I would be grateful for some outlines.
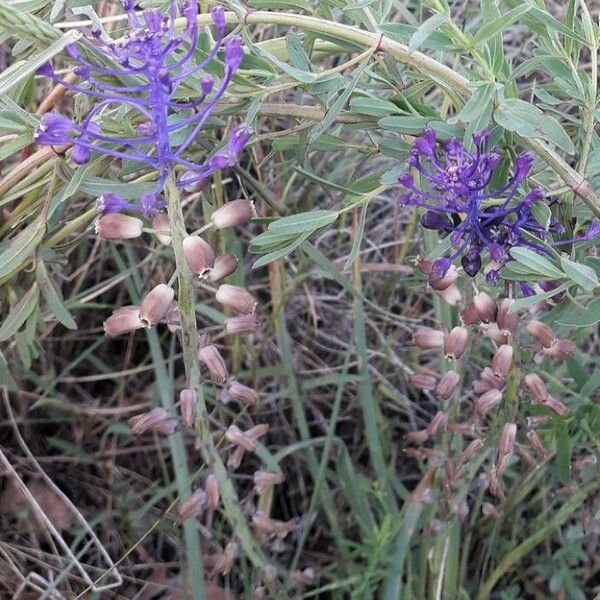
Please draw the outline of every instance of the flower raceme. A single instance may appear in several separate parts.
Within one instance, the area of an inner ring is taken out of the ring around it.
[[[450,236],[451,248],[447,255],[432,262],[432,273],[438,279],[442,279],[450,269],[453,261],[459,257],[465,273],[473,277],[482,269],[482,255],[486,250],[492,261],[486,276],[488,283],[493,285],[499,282],[499,270],[510,258],[510,249],[517,246],[527,247],[539,253],[546,253],[544,242],[555,246],[576,241],[588,241],[600,235],[600,225],[594,222],[586,234],[573,240],[554,242],[548,239],[550,233],[559,234],[563,232],[562,226],[553,218],[547,230],[534,217],[534,206],[544,198],[544,191],[537,186],[521,193],[521,188],[529,176],[533,163],[533,156],[527,152],[516,157],[513,166],[513,173],[504,186],[494,189],[490,185],[500,163],[500,154],[497,148],[490,148],[490,130],[473,134],[474,151],[470,153],[460,141],[452,139],[442,147],[438,147],[435,130],[426,129],[423,135],[414,142],[408,162],[420,175],[422,182],[427,184],[428,190],[420,188],[410,173],[404,173],[398,181],[407,191],[399,198],[403,206],[421,206],[425,211],[421,217],[421,226],[437,231],[444,236]]]
[[[213,8],[211,14],[216,36],[214,44],[203,60],[198,61],[200,35],[197,20],[198,8],[196,0],[185,0],[179,7],[171,0],[169,15],[150,9],[136,14],[133,0],[124,0],[123,5],[129,21],[129,30],[119,41],[114,41],[98,30],[92,31],[96,49],[110,66],[100,66],[88,61],[73,44],[67,46],[67,53],[77,65],[75,72],[82,84],[69,83],[56,74],[49,62],[39,72],[57,83],[94,101],[94,105],[79,124],[57,113],[45,113],[34,136],[37,143],[50,146],[68,144],[73,146],[71,157],[76,164],[86,164],[94,152],[140,164],[158,172],[154,193],[146,194],[135,205],[114,194],[106,194],[99,199],[98,210],[102,214],[126,211],[133,211],[151,219],[166,204],[159,198],[166,179],[175,166],[185,169],[177,184],[180,188],[200,184],[217,171],[236,165],[240,154],[252,134],[252,130],[246,123],[233,130],[224,148],[200,164],[186,160],[183,155],[198,137],[242,62],[244,53],[240,37],[225,37],[225,17],[222,7]],[[119,137],[101,130],[100,120],[108,109],[122,108],[131,109],[136,126],[133,136]],[[219,83],[204,71],[215,59],[222,48],[224,52],[224,73]],[[186,19],[182,34],[175,31],[175,20],[178,13]],[[186,91],[191,85],[198,89],[196,93]]]

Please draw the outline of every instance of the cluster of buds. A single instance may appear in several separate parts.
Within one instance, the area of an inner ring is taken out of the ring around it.
[[[460,303],[462,296],[456,284],[459,275],[459,271],[454,265],[450,265],[447,271],[441,276],[433,267],[433,263],[419,256],[416,260],[416,265],[419,270],[426,275],[428,279],[429,289],[432,291],[445,302],[451,306],[455,306]]]

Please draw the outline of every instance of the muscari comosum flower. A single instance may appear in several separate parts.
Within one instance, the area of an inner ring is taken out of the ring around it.
[[[451,246],[447,255],[432,262],[432,273],[437,278],[443,278],[454,260],[460,257],[463,270],[472,278],[482,269],[482,255],[486,250],[493,262],[486,276],[488,283],[495,284],[499,281],[499,270],[510,258],[510,250],[517,246],[526,247],[543,254],[548,253],[545,244],[556,246],[577,241],[588,241],[600,235],[600,223],[594,222],[584,236],[564,241],[555,241],[549,236],[563,234],[564,228],[553,218],[546,230],[534,217],[533,206],[544,199],[544,192],[538,185],[522,193],[521,186],[529,176],[533,163],[533,156],[528,153],[521,154],[514,160],[513,173],[504,186],[492,190],[490,183],[500,163],[500,155],[497,148],[490,148],[490,131],[486,130],[473,135],[474,151],[470,153],[460,141],[452,139],[442,147],[438,147],[435,130],[427,129],[414,143],[411,148],[408,164],[419,172],[422,183],[427,183],[428,189],[419,188],[410,172],[403,174],[398,181],[408,191],[400,197],[401,204],[418,206],[426,209],[421,218],[422,227],[437,231],[444,236],[450,236]]]
[[[102,213],[134,211],[150,218],[166,204],[159,199],[166,179],[176,165],[187,170],[176,184],[180,187],[201,183],[216,171],[236,165],[240,154],[253,132],[246,123],[233,130],[225,147],[200,165],[184,159],[183,154],[197,138],[239,67],[244,55],[241,38],[233,36],[226,39],[224,11],[221,7],[213,8],[211,14],[216,33],[214,45],[202,61],[197,61],[200,36],[197,21],[198,8],[196,0],[187,0],[179,7],[171,0],[169,15],[165,15],[156,10],[145,10],[139,15],[135,12],[133,0],[123,0],[130,28],[119,41],[114,41],[100,31],[92,31],[95,48],[111,66],[98,66],[87,60],[74,45],[67,46],[67,52],[77,64],[75,72],[81,80],[80,84],[71,83],[58,76],[50,64],[45,65],[39,72],[69,89],[85,95],[96,103],[79,124],[57,113],[45,113],[34,136],[36,143],[51,146],[69,144],[73,146],[71,157],[76,164],[86,164],[94,152],[138,163],[159,172],[153,193],[144,195],[136,205],[115,194],[106,194],[99,199],[98,210]],[[118,137],[102,131],[100,120],[106,109],[130,107],[138,123],[134,137]],[[218,84],[204,69],[216,59],[220,48],[224,48],[224,75]],[[194,85],[198,91],[191,99],[186,99],[182,87],[183,82]],[[185,19],[185,27],[180,34],[175,29],[175,21],[178,11]]]

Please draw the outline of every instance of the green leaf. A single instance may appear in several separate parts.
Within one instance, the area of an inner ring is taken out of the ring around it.
[[[350,105],[352,112],[378,117],[400,112],[400,110],[393,102],[375,97],[361,97],[352,98]]]
[[[522,298],[515,300],[509,309],[509,314],[515,313],[523,309],[528,308],[541,301],[549,299],[567,289],[567,284],[563,284],[552,290],[532,296]]]
[[[470,123],[480,117],[480,116],[489,105],[494,93],[496,89],[495,85],[491,83],[486,83],[477,87],[469,99],[458,114],[448,120],[450,124],[459,122]]]
[[[565,257],[561,257],[561,266],[567,276],[584,290],[589,292],[595,289],[599,284],[598,277],[595,271],[591,267],[577,263]]]
[[[575,150],[573,143],[565,131],[556,119],[544,113],[538,108],[522,100],[514,98],[501,99],[498,106],[493,114],[495,122],[506,129],[527,138],[542,138],[552,142],[570,154],[574,154]]]
[[[531,210],[535,218],[542,227],[546,230],[549,228],[552,216],[552,213],[548,205],[540,202],[537,202],[532,205]]]
[[[7,247],[0,254],[0,277],[3,277],[15,270],[26,260],[35,249],[43,237],[45,229],[45,224],[42,218],[38,217],[20,232],[9,242]]]
[[[4,386],[10,391],[15,391],[18,389],[18,385],[12,376],[9,369],[8,364],[4,357],[0,351],[0,385]]]
[[[510,250],[511,256],[519,263],[525,266],[532,272],[539,274],[541,277],[549,279],[564,279],[565,274],[559,269],[547,258],[525,247],[515,247]]]
[[[350,254],[344,266],[344,270],[348,269],[351,266],[359,252],[364,234],[366,220],[369,204],[365,203],[361,208],[358,227],[353,242]]]
[[[253,48],[261,57],[276,65],[279,69],[296,80],[303,83],[313,83],[317,80],[317,75],[294,67],[280,60],[265,49],[255,44]]]
[[[571,442],[568,429],[568,425],[564,422],[559,422],[557,425],[556,435],[557,449],[557,469],[561,483],[565,485],[569,483],[570,477],[571,451]]]
[[[39,300],[39,288],[36,282],[32,286],[19,302],[10,310],[7,317],[0,327],[0,342],[10,339],[19,329],[27,319],[37,305]]]
[[[271,223],[268,228],[271,233],[290,235],[301,234],[307,231],[313,231],[333,223],[338,217],[338,212],[330,210],[317,210],[309,212],[300,213],[281,218]]]
[[[579,328],[590,327],[600,322],[600,298],[597,298],[588,304],[584,311],[575,312],[569,310],[569,314],[563,317],[557,318],[558,323],[565,326]]]
[[[382,129],[395,130],[407,134],[420,134],[429,123],[430,119],[423,117],[389,116],[378,120],[378,124]]]
[[[308,239],[312,233],[312,230],[299,236],[291,243],[275,251],[268,253],[260,258],[252,265],[252,269],[257,269],[283,257],[288,255],[301,245],[304,241]]]
[[[77,326],[70,313],[66,307],[59,293],[55,288],[47,272],[44,262],[39,260],[36,267],[36,276],[42,294],[51,309],[59,322],[69,329],[77,329]]]
[[[520,17],[531,9],[532,5],[525,3],[510,10],[505,14],[481,27],[474,36],[473,43],[476,46],[481,44],[501,31],[510,25],[516,22]]]
[[[409,53],[412,53],[419,49],[426,40],[445,23],[448,21],[449,17],[448,13],[439,13],[434,15],[422,23],[413,34],[411,37],[408,45]]]

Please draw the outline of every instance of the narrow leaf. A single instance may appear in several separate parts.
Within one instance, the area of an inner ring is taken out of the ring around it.
[[[409,53],[412,53],[419,49],[426,40],[445,23],[448,21],[449,15],[446,13],[439,13],[434,15],[422,23],[413,34],[411,37],[408,45]]]
[[[35,283],[23,297],[9,312],[5,320],[0,327],[0,342],[10,339],[19,329],[27,319],[37,305],[39,298],[39,286]]]
[[[594,290],[599,284],[598,277],[595,271],[591,267],[577,263],[565,257],[561,257],[561,266],[567,276],[584,290],[589,292]]]
[[[547,258],[527,248],[521,247],[515,247],[510,250],[511,256],[518,262],[524,265],[533,272],[537,273],[542,277],[554,279],[564,279],[565,274],[560,270]]]

